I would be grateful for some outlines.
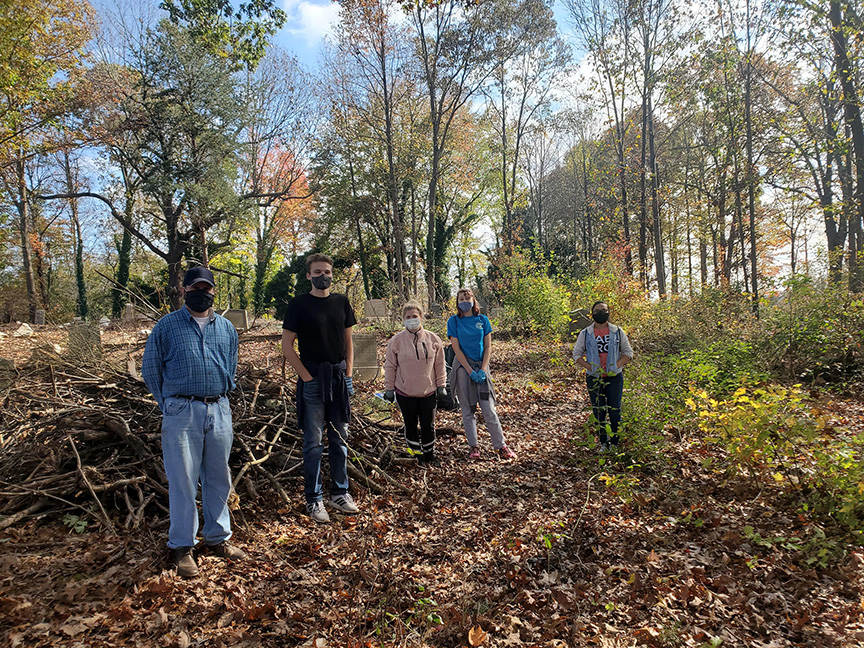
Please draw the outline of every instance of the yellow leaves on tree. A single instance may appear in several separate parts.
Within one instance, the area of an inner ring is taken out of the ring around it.
[[[77,74],[83,70],[83,46],[91,39],[94,16],[93,8],[87,3],[76,0],[0,0],[0,51],[4,52],[0,60],[0,165],[7,163],[14,151],[26,146],[27,136],[63,110],[64,99],[69,97]]]

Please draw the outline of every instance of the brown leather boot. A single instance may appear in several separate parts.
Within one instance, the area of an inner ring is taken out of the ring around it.
[[[192,578],[199,575],[199,570],[192,554],[194,547],[169,548],[169,565],[175,568],[178,575],[184,578]]]
[[[234,561],[242,561],[248,559],[248,555],[242,550],[226,541],[213,545],[207,545],[208,549],[214,554],[220,557]]]

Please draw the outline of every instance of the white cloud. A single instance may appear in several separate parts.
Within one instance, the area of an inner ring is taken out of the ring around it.
[[[291,35],[303,38],[307,47],[314,47],[326,36],[330,34],[338,21],[339,13],[339,4],[328,0],[321,2],[315,2],[308,0],[285,0],[284,9],[288,16],[287,22],[284,31]]]

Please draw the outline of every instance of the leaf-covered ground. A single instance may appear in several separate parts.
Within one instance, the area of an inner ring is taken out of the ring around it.
[[[562,365],[549,361],[567,355],[558,349],[540,350],[521,342],[497,342],[493,362],[505,432],[519,459],[510,463],[496,460],[482,427],[483,459],[470,464],[457,415],[439,413],[441,467],[425,470],[409,463],[392,463],[386,470],[405,490],[382,481],[383,495],[354,488],[363,512],[320,527],[303,515],[300,479],[295,482],[296,505],[280,510],[264,492],[258,502],[243,501],[235,520],[235,541],[254,557],[249,563],[230,565],[210,556],[201,557],[202,576],[187,582],[164,570],[165,523],[133,536],[113,537],[87,530],[79,534],[55,520],[40,520],[0,533],[0,643],[13,646],[466,646],[484,637],[489,646],[856,646],[864,643],[864,552],[822,537],[815,524],[800,516],[781,486],[768,487],[706,471],[702,445],[669,435],[665,463],[634,470],[626,456],[604,465],[584,440],[586,392]],[[838,427],[860,425],[859,403],[821,403],[836,415]],[[273,353],[273,347],[245,346],[244,353]],[[370,404],[371,386],[358,399]]]

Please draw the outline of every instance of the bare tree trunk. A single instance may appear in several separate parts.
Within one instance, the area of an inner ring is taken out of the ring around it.
[[[76,315],[85,320],[89,311],[84,273],[83,252],[83,240],[79,216],[78,199],[73,197],[69,200],[71,219],[75,234],[75,271],[77,291],[76,310]],[[66,191],[71,194],[75,193],[78,188],[73,173],[68,149],[63,151],[63,166],[66,183]]]
[[[18,226],[21,239],[22,263],[24,273],[28,304],[28,315],[30,323],[35,323],[35,313],[39,305],[35,282],[32,260],[29,222],[30,224],[29,200],[26,182],[26,171],[24,152],[19,150],[18,159],[15,161],[18,193],[16,203],[18,214]]]
[[[654,130],[653,107],[652,99],[649,92],[647,103],[649,113],[648,120],[649,148],[651,175],[651,192],[656,272],[659,297],[664,300],[666,296],[666,284],[664,250],[662,234],[661,212],[659,198],[659,176],[655,144]]]
[[[853,74],[853,68],[848,51],[847,30],[851,30],[853,23],[852,19],[841,14],[840,0],[831,0],[829,12],[832,26],[832,41],[834,50],[836,67],[843,92],[844,118],[852,136],[856,173],[855,187],[853,193],[853,208],[849,215],[849,287],[851,292],[861,292],[864,288],[864,273],[860,256],[864,246],[862,238],[862,222],[864,222],[864,123],[862,119],[860,103]]]
[[[757,179],[754,169],[752,117],[752,102],[751,98],[752,80],[752,64],[753,48],[751,44],[750,23],[750,4],[748,0],[747,7],[747,43],[748,47],[746,65],[745,90],[744,101],[745,123],[746,173],[745,179],[747,184],[750,248],[751,307],[755,316],[759,318],[759,301],[757,259],[757,240],[755,206],[755,187]],[[746,276],[746,256],[742,261],[745,266],[745,278]]]

